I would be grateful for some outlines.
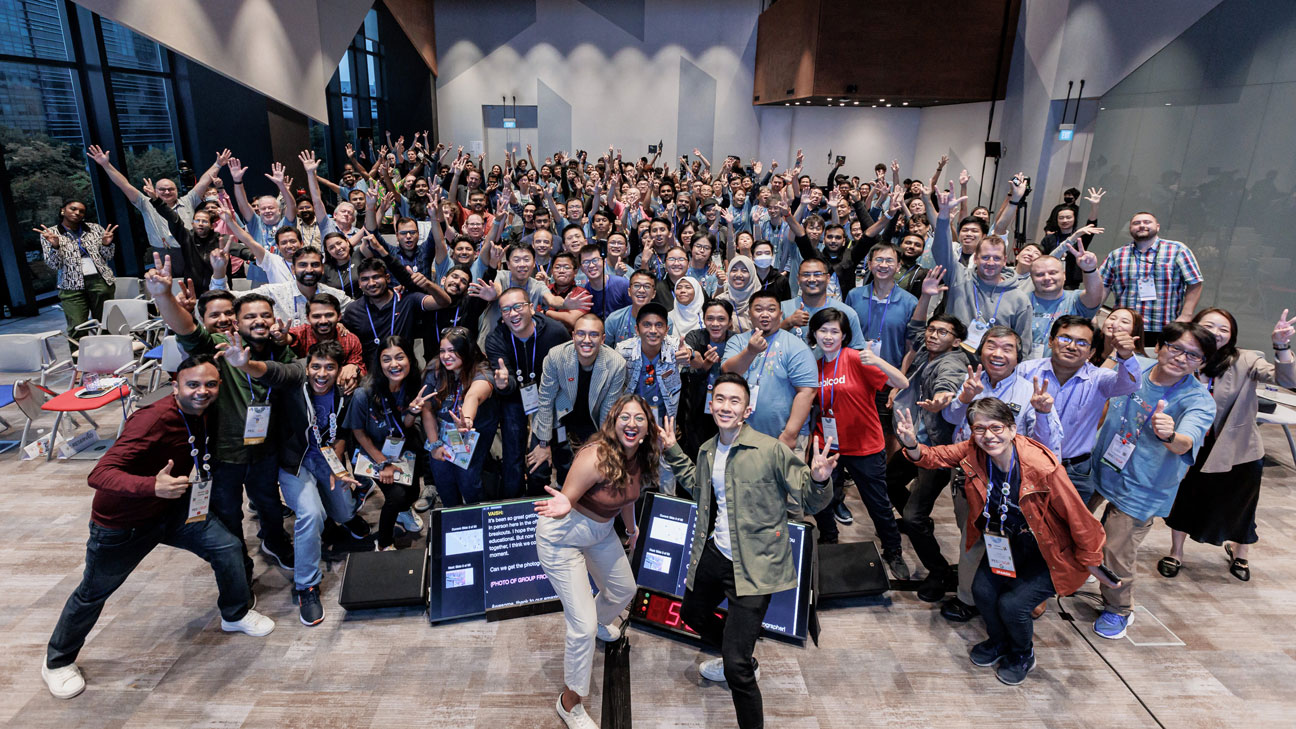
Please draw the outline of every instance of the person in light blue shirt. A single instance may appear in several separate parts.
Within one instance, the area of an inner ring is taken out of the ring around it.
[[[1206,385],[1193,377],[1198,368],[1216,352],[1215,337],[1206,329],[1194,323],[1170,322],[1163,328],[1163,341],[1157,347],[1155,360],[1139,360],[1144,372],[1137,392],[1111,401],[1096,443],[1095,454],[1101,453],[1101,460],[1095,468],[1096,496],[1108,501],[1102,519],[1107,536],[1103,562],[1122,580],[1118,588],[1102,587],[1103,609],[1093,627],[1100,637],[1115,639],[1123,638],[1132,614],[1137,549],[1151,528],[1153,517],[1169,515],[1180,484],[1214,420],[1217,406]]]
[[[1090,318],[1096,313],[1106,295],[1106,290],[1098,273],[1098,260],[1092,251],[1079,252],[1068,240],[1063,250],[1069,250],[1077,257],[1078,265],[1083,275],[1084,288],[1080,290],[1063,290],[1067,270],[1062,260],[1049,256],[1040,256],[1031,263],[1030,274],[1034,289],[1030,296],[1033,310],[1032,325],[1032,356],[1036,358],[1046,358],[1050,356],[1049,340],[1054,322],[1061,316],[1073,315]]]
[[[890,243],[879,243],[869,251],[868,265],[872,278],[870,285],[854,288],[847,295],[845,303],[853,309],[861,326],[861,334],[866,346],[891,365],[899,368],[907,351],[906,334],[908,323],[917,305],[917,300],[911,293],[896,285],[895,276],[899,268],[900,250]]]
[[[833,308],[843,312],[849,321],[852,333],[852,338],[849,347],[860,351],[867,346],[863,336],[862,328],[855,310],[842,302],[827,296],[829,271],[826,262],[821,259],[808,259],[802,261],[799,268],[798,279],[801,294],[787,301],[781,302],[782,328],[790,332],[799,339],[806,341],[807,326],[812,315],[825,308]]]
[[[1100,368],[1089,362],[1095,344],[1096,328],[1091,319],[1082,316],[1064,315],[1054,321],[1049,337],[1050,357],[1023,362],[1018,366],[1017,375],[1028,381],[1039,380],[1053,396],[1063,430],[1061,451],[1062,463],[1081,498],[1087,502],[1094,492],[1091,474],[1097,459],[1092,455],[1097,437],[1099,421],[1109,400],[1133,393],[1138,389],[1141,375],[1140,364],[1134,356],[1134,339],[1127,332],[1115,335],[1116,368]]]
[[[751,298],[750,307],[753,330],[732,336],[726,345],[721,365],[723,371],[744,375],[751,388],[750,404],[754,409],[747,422],[758,431],[777,438],[795,451],[798,437],[807,422],[819,380],[817,363],[808,345],[801,339],[779,328],[781,309],[779,299],[766,292],[758,292]]]

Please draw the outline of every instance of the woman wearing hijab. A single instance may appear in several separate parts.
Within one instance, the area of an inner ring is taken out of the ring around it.
[[[705,292],[701,284],[696,278],[689,276],[684,276],[677,281],[674,287],[675,305],[669,314],[669,322],[675,336],[682,337],[692,331],[702,328],[702,314],[705,297]]]
[[[759,283],[756,266],[752,259],[738,254],[729,263],[727,273],[726,290],[716,297],[730,302],[733,306],[733,325],[736,332],[744,332],[752,328],[749,306],[750,298],[759,288]]]

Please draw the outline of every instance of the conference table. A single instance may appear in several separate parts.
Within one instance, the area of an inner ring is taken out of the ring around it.
[[[1293,459],[1293,465],[1296,466],[1296,441],[1291,433],[1290,426],[1296,425],[1296,393],[1278,386],[1267,384],[1257,384],[1256,389],[1258,397],[1277,403],[1274,413],[1258,412],[1257,417],[1257,422],[1263,424],[1276,424],[1281,426],[1286,436]]]

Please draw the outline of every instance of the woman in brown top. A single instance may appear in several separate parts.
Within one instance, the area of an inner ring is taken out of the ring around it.
[[[555,708],[566,725],[575,729],[598,729],[581,704],[582,697],[588,695],[596,637],[607,642],[620,638],[620,629],[612,623],[632,599],[637,586],[624,548],[614,529],[613,519],[620,513],[633,548],[637,535],[634,508],[642,483],[656,483],[661,455],[657,426],[647,402],[637,395],[627,394],[616,400],[601,427],[576,455],[561,491],[545,487],[554,498],[536,503],[535,510],[539,515],[536,535],[538,558],[563,607],[566,621],[566,641],[564,663],[565,685]],[[589,587],[591,577],[599,590],[596,598]]]

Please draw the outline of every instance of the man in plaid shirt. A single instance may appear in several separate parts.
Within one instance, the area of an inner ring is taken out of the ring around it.
[[[1162,330],[1170,321],[1190,321],[1202,291],[1203,277],[1193,254],[1183,243],[1159,238],[1159,221],[1149,212],[1139,212],[1134,215],[1129,225],[1132,242],[1111,252],[1102,265],[1101,276],[1105,286],[1115,294],[1115,305],[1139,311],[1144,320],[1144,345],[1151,346],[1159,342]]]

